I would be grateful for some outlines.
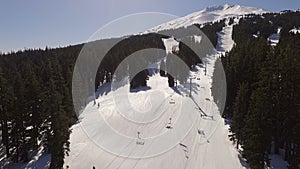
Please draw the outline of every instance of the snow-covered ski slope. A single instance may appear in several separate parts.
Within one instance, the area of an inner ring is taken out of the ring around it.
[[[148,83],[149,89],[145,89],[138,92],[129,92],[129,86],[127,85],[105,95],[100,96],[96,101],[101,105],[99,109],[91,101],[85,108],[80,117],[80,122],[72,127],[72,133],[70,137],[70,155],[66,157],[64,166],[73,169],[91,168],[102,169],[200,169],[232,169],[245,168],[240,161],[239,156],[232,144],[228,139],[228,126],[225,126],[224,122],[216,105],[213,101],[211,94],[211,87],[213,70],[215,61],[219,54],[205,58],[207,65],[207,75],[205,76],[203,67],[197,66],[196,71],[191,71],[190,76],[195,78],[192,81],[192,98],[188,96],[189,92],[189,83],[179,86],[177,91],[168,87],[167,78],[155,74],[149,78]],[[217,49],[222,53],[231,49],[233,42],[231,38],[232,30],[232,26],[226,22],[226,26],[218,35],[219,37]],[[137,116],[146,123],[137,123],[128,119],[133,118]],[[132,109],[141,114],[132,114]],[[100,88],[100,92],[104,92],[107,88]],[[167,128],[171,117],[171,128]],[[125,99],[129,100],[130,106],[126,104]],[[140,139],[138,139],[137,132],[140,132]],[[113,130],[107,128],[107,123]],[[137,144],[137,141],[144,144],[143,145]],[[103,120],[98,119],[105,119],[105,125]],[[116,133],[120,135],[116,137]]]
[[[233,23],[230,26],[229,23],[229,19],[226,19],[225,24],[221,32],[218,32],[218,40],[217,51],[222,53],[227,52],[231,50],[234,44],[234,40],[233,42],[232,37],[233,26],[239,22],[239,17],[235,18]]]
[[[199,71],[192,74],[197,78],[193,80],[193,100],[187,96],[188,92],[185,88],[181,88],[176,92],[167,86],[167,78],[161,77],[157,74],[150,77],[148,84],[151,88],[150,90],[133,93],[123,93],[128,90],[118,89],[115,94],[116,97],[121,97],[127,94],[134,108],[144,111],[150,107],[154,107],[155,112],[150,112],[149,119],[157,119],[153,122],[144,124],[137,124],[127,121],[120,115],[113,111],[118,111],[115,107],[112,93],[97,99],[101,106],[98,110],[92,103],[88,104],[80,118],[81,122],[72,128],[71,140],[71,149],[70,156],[66,157],[65,162],[65,166],[72,168],[92,168],[93,165],[97,168],[148,169],[152,168],[167,169],[202,168],[241,168],[238,158],[231,144],[227,138],[226,131],[223,127],[223,121],[210,93],[211,77],[213,68],[214,58],[208,58],[208,74],[204,77],[203,68],[198,67]],[[179,139],[146,139],[168,132],[176,132],[187,125],[191,125],[191,129]],[[114,134],[106,128],[99,122],[100,114],[102,114],[110,125],[118,132],[131,138],[115,139]],[[101,142],[120,148],[120,156],[109,152],[109,149],[105,149],[96,143]],[[138,131],[140,131],[145,145],[136,145]],[[173,118],[172,125],[172,129],[166,129],[169,118]],[[214,118],[206,117],[201,118],[199,107],[209,116]],[[178,120],[182,113],[188,114],[187,119],[183,121]],[[151,151],[166,149],[166,152],[158,151],[157,155],[150,154]],[[146,154],[152,157],[144,158],[137,158]],[[172,98],[175,102],[174,104],[170,103]],[[125,113],[131,111],[125,109]],[[201,80],[196,80],[199,76]]]

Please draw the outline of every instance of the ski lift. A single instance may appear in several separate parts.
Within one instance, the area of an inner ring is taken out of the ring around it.
[[[168,102],[171,104],[175,104],[175,101],[172,97],[171,100]]]
[[[167,129],[172,129],[173,128],[172,124],[171,120],[172,122],[172,118],[169,118],[169,121],[166,126]]]
[[[137,139],[136,144],[139,145],[144,145],[144,143],[145,143],[143,139],[141,139],[140,134],[140,132],[137,132]]]

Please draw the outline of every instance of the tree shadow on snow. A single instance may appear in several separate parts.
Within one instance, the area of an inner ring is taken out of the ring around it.
[[[182,94],[178,88],[176,87],[171,87],[172,90],[176,93],[180,95],[182,95]]]
[[[105,83],[99,87],[95,93],[96,98],[98,98],[100,96],[107,95],[111,90],[111,83]],[[93,97],[92,101],[94,99]]]
[[[250,166],[249,165],[245,160],[239,153],[238,155],[239,160],[241,164],[241,165],[247,169],[250,169]]]
[[[151,87],[147,86],[142,86],[144,87],[139,87],[134,89],[130,89],[130,92],[133,93],[137,93],[143,91],[147,91],[151,89]]]

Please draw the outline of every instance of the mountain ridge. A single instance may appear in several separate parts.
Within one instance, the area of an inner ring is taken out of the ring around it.
[[[250,14],[262,14],[271,12],[260,8],[235,5],[223,4],[225,5],[213,6],[204,8],[204,9],[197,12],[194,12],[185,16],[179,18],[162,24],[150,29],[146,31],[146,33],[162,31],[162,30],[175,29],[182,27],[186,27],[195,24],[202,24],[212,22],[219,21],[226,18],[242,16]]]

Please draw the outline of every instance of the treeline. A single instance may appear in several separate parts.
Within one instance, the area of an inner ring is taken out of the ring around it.
[[[131,63],[127,63],[127,67],[123,67],[124,72],[115,72],[120,63],[125,60],[128,56],[132,55],[136,52],[146,49],[157,49],[166,50],[162,40],[168,38],[175,36],[177,41],[179,42],[179,51],[173,51],[173,54],[168,54],[178,56],[190,70],[196,64],[201,63],[201,58],[205,58],[207,54],[213,53],[214,48],[217,43],[217,36],[216,32],[221,31],[224,24],[224,20],[221,21],[207,24],[200,28],[200,25],[195,25],[185,28],[181,28],[169,30],[164,30],[157,33],[151,33],[144,35],[137,35],[119,40],[105,55],[98,69],[95,84],[96,88],[97,88],[104,83],[110,82],[115,78],[119,80],[128,75],[131,80],[130,83],[130,88],[132,89],[143,86],[146,86],[149,73],[147,69],[137,73],[137,72],[131,70],[146,67],[149,63],[153,63],[166,56],[165,52],[155,52],[151,51],[147,52],[140,52],[139,55],[147,56],[147,60],[140,60],[138,54],[134,56],[138,58]],[[176,84],[178,79],[181,82],[185,82],[189,75],[188,69],[175,66],[179,62],[167,56],[166,63],[162,61],[162,66],[173,75],[167,74],[169,81],[169,86],[172,87]],[[195,34],[202,37],[200,42],[196,42],[195,38],[194,38]],[[100,47],[106,46],[107,40],[96,42],[101,43]],[[165,71],[160,74],[165,76]],[[198,51],[193,51],[190,47],[197,50]],[[99,51],[90,52],[98,53]]]
[[[141,50],[152,49],[159,49],[164,50],[165,48],[163,43],[162,38],[166,38],[169,36],[152,33],[144,35],[137,35],[126,38],[121,40],[110,49],[109,49],[108,53],[104,56],[103,60],[100,65],[97,73],[96,82],[96,87],[106,82],[111,82],[115,78],[119,80],[127,76],[131,79],[130,86],[131,89],[147,85],[146,81],[149,73],[146,69],[140,72],[134,72],[140,68],[147,68],[148,64],[152,62],[152,63],[163,57],[164,53],[162,52],[155,53],[150,51],[148,52],[144,52]],[[120,63],[126,59],[126,58],[131,55],[137,59],[132,60],[132,58],[130,63],[126,62],[126,66],[122,70],[121,72],[115,73],[116,70]],[[146,55],[147,60],[139,58],[139,55]],[[141,51],[141,53],[134,55],[137,51]],[[115,77],[112,76],[115,75]]]
[[[173,87],[180,83],[182,84],[186,82],[189,76],[189,71],[193,69],[196,64],[202,64],[202,59],[215,52],[214,50],[217,44],[218,39],[217,32],[221,31],[225,24],[225,20],[221,20],[213,23],[207,23],[203,25],[196,24],[183,28],[159,31],[158,33],[162,34],[176,37],[176,39],[179,43],[179,50],[177,51],[175,50],[171,52],[173,53],[169,53],[165,56],[167,57],[166,62],[162,61],[160,66],[162,70],[166,69],[168,73],[164,72],[165,71],[160,71],[160,76],[168,76],[168,81],[169,87]],[[196,41],[197,35],[201,39],[200,41]],[[182,61],[182,62],[178,60],[179,57]]]
[[[165,64],[163,60],[163,62],[167,71],[169,72],[168,76],[169,80],[169,86],[173,88],[177,80],[183,83],[186,82],[189,75],[189,70],[195,65],[202,62],[198,55],[187,45],[196,45],[195,39],[190,37],[184,37],[187,35],[178,36],[179,38],[175,40],[179,41],[178,51],[174,50],[172,54],[166,54],[165,50],[166,50],[162,39],[171,38],[167,35],[152,33],[145,35],[138,35],[129,37],[122,40],[112,47],[105,56],[99,67],[97,74],[96,81],[96,87],[106,82],[111,82],[115,78],[120,80],[124,77],[129,76],[130,82],[130,88],[133,89],[144,86],[147,86],[147,81],[149,74],[148,69],[147,71],[148,64],[157,62],[157,61],[162,59],[166,56],[167,58]],[[122,71],[115,72],[122,61],[123,61],[132,54],[135,59],[125,63],[126,65],[122,67]],[[183,64],[190,69],[186,69],[179,65],[178,59],[174,59],[171,55],[176,56],[181,59]],[[159,49],[162,51],[155,50],[151,51],[146,49]],[[139,73],[135,71],[140,70]],[[161,75],[164,76],[163,72]],[[205,56],[203,53],[203,57]]]
[[[64,156],[67,152],[69,148],[69,142],[68,142],[70,131],[69,127],[76,121],[76,116],[73,109],[71,94],[71,81],[74,62],[81,47],[76,46],[64,49],[27,50],[20,52],[0,55],[0,118],[2,138],[1,145],[4,149],[6,154],[6,159],[16,162],[27,162],[37,150],[37,148],[43,146],[51,155],[52,162],[49,168],[60,168],[63,163]]]
[[[243,156],[253,169],[261,169],[270,164],[269,154],[274,153],[278,154],[283,152],[289,168],[294,169],[299,168],[300,162],[300,106],[299,102],[300,64],[300,34],[294,34],[289,32],[292,28],[300,26],[300,12],[286,12],[279,14],[266,14],[262,16],[254,15],[241,19],[238,25],[234,25],[233,38],[236,43],[232,50],[220,58],[225,69],[227,84],[227,98],[224,113],[224,117],[231,119],[231,124],[230,129],[232,133],[230,139],[236,142],[237,148],[242,147],[241,151]],[[276,33],[278,26],[282,28],[280,35],[280,41],[275,47],[270,45],[267,39],[271,34]],[[257,35],[258,37],[252,36]]]

